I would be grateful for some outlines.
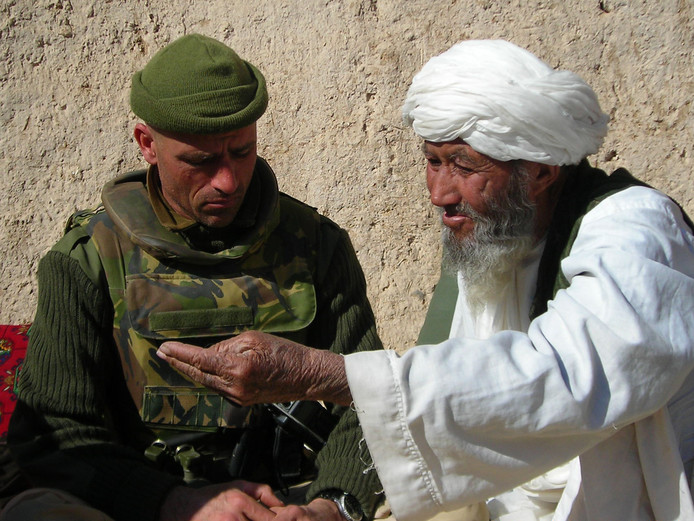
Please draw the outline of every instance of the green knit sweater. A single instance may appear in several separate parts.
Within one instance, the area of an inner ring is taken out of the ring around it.
[[[112,337],[113,309],[94,247],[89,237],[76,238],[67,235],[41,260],[38,271],[39,301],[18,391],[19,400],[10,425],[9,440],[12,451],[20,466],[35,486],[60,488],[76,495],[117,520],[156,520],[160,506],[171,488],[182,483],[180,477],[157,470],[144,456],[144,450],[153,440],[152,434],[141,421],[127,389],[118,355]],[[343,353],[382,348],[376,329],[374,317],[366,296],[366,281],[347,234],[325,218],[321,230],[324,245],[331,245],[318,256],[325,262],[322,279],[316,281],[318,312],[308,332],[308,345]],[[309,501],[326,488],[339,488],[358,498],[367,515],[371,516],[381,498],[381,486],[375,471],[364,472],[369,458],[355,412],[347,409],[317,459],[319,474],[306,495]]]

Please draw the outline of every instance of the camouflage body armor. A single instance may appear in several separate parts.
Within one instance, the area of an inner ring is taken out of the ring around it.
[[[274,175],[265,161],[258,157],[254,176],[264,187],[255,226],[241,231],[232,248],[212,253],[192,248],[182,236],[163,227],[152,210],[145,185],[146,171],[133,172],[112,181],[103,188],[103,206],[94,211],[75,214],[67,227],[82,226],[91,237],[102,263],[114,312],[113,336],[119,352],[128,389],[144,423],[160,437],[148,452],[157,461],[174,445],[176,459],[193,480],[210,472],[193,472],[190,462],[180,457],[181,451],[199,456],[201,450],[181,441],[204,439],[217,459],[244,442],[244,432],[256,430],[252,438],[258,443],[258,433],[274,426],[263,406],[240,407],[187,378],[156,356],[156,350],[163,341],[175,339],[205,347],[246,330],[259,330],[303,341],[306,329],[316,315],[316,298],[312,274],[320,227],[320,216],[307,206],[278,192]],[[219,480],[239,477],[272,481],[268,476],[245,473],[238,462],[248,460],[248,453],[235,462],[225,464],[237,467]],[[265,450],[248,446],[244,452]],[[278,440],[268,440],[276,446]],[[297,474],[296,468],[288,474]]]

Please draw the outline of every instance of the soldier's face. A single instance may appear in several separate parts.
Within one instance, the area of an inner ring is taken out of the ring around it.
[[[194,135],[163,133],[139,123],[136,127],[135,135],[145,158],[151,164],[157,166],[163,195],[173,210],[182,215],[210,227],[225,227],[233,221],[244,199],[253,174],[257,155],[257,133],[255,124],[223,134],[207,135]]]

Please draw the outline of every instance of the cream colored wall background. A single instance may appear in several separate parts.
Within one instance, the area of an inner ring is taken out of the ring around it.
[[[427,197],[418,140],[401,124],[399,110],[411,78],[431,56],[466,38],[506,38],[529,49],[554,66],[574,70],[595,87],[604,110],[613,118],[604,148],[592,159],[608,171],[623,165],[641,178],[668,192],[694,215],[694,130],[692,108],[694,76],[694,3],[690,0],[629,1],[625,0],[260,0],[253,2],[234,0],[0,0],[0,127],[0,194],[0,324],[32,321],[37,295],[35,276],[38,260],[59,237],[66,218],[77,209],[97,205],[100,186],[113,175],[142,165],[130,133],[134,123],[127,101],[130,77],[157,49],[184,33],[199,32],[223,40],[263,71],[269,83],[270,105],[259,126],[261,152],[276,170],[283,190],[311,204],[349,230],[369,284],[369,292],[385,345],[400,348],[413,344],[436,279],[439,255],[438,224]]]

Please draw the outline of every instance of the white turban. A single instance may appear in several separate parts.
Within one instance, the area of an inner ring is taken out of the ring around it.
[[[569,71],[555,70],[526,50],[503,40],[470,40],[456,44],[447,51],[431,59],[413,79],[402,110],[405,124],[412,126],[417,135],[428,141],[445,142],[460,138],[478,152],[501,161],[521,159],[552,165],[575,164],[588,155],[598,151],[607,132],[608,116],[601,110],[595,93],[580,77]]]

